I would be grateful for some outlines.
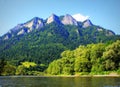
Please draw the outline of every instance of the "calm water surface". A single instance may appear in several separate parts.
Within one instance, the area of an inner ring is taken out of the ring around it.
[[[0,87],[120,87],[120,77],[10,77],[4,76],[6,77],[0,77]]]

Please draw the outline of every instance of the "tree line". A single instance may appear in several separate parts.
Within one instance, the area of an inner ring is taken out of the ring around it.
[[[77,75],[92,74],[107,74],[112,71],[114,71],[118,73],[119,75],[120,71],[120,40],[115,41],[117,42],[107,43],[101,43],[95,44],[81,45],[74,50],[67,50],[62,52],[61,54],[61,58],[59,58],[50,63],[48,66],[44,64],[39,64],[34,62],[26,61],[22,62],[18,65],[14,65],[10,62],[4,59],[0,59],[0,75],[43,75],[47,74],[54,75],[74,75],[79,74]]]
[[[105,43],[107,44],[103,43],[93,44],[89,44],[85,46],[84,45],[80,45],[79,47],[74,50],[71,51],[71,50],[64,51],[61,55],[61,58],[57,60],[55,60],[51,63],[49,65],[48,70],[47,68],[46,72],[53,75],[58,75],[62,74],[65,75],[86,74],[107,74],[107,72],[112,71],[114,71],[119,72],[120,70],[120,40],[117,41],[111,44]]]

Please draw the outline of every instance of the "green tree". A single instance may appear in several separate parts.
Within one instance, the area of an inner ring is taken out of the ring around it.
[[[62,63],[62,74],[70,75],[74,74],[74,58],[68,58],[70,57],[66,58],[68,57],[64,57],[61,59]]]
[[[79,46],[79,49],[78,47],[75,51],[74,49],[75,60],[75,64],[74,68],[75,72],[90,72],[91,66],[91,64],[89,60],[90,60],[90,49],[89,49],[85,46]]]
[[[105,45],[103,43],[100,43],[96,44],[92,44],[87,46],[92,50],[89,51],[91,51],[90,55],[91,61],[93,64],[96,63],[97,59],[101,58],[103,54],[103,53],[105,50]]]
[[[104,63],[104,67],[105,65],[106,70],[115,70],[119,68],[120,66],[119,64],[120,60],[120,40],[117,41],[107,47],[106,50],[103,55]]]
[[[3,70],[2,75],[15,75],[16,69],[16,67],[12,65],[8,64],[6,65],[5,65]]]
[[[19,65],[16,70],[16,75],[26,75],[27,74],[26,71],[26,67],[22,66],[24,65]]]
[[[61,65],[62,65],[60,60],[54,60],[51,64],[50,62],[48,69],[47,68],[47,73],[54,75],[62,74],[61,73],[61,69],[62,69]]]
[[[92,66],[91,71],[94,72],[102,72],[104,70],[103,63],[104,60],[102,59],[103,53],[105,50],[106,45],[102,43],[97,43],[99,44],[91,44],[87,46],[91,49],[90,52],[90,60],[92,64]]]
[[[0,59],[0,74],[1,76],[4,70],[4,68],[7,63],[4,59]]]

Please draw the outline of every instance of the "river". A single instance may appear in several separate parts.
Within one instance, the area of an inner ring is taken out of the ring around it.
[[[12,77],[6,76],[1,76],[0,79],[0,87],[120,87],[120,77],[41,77],[25,76],[10,76]]]

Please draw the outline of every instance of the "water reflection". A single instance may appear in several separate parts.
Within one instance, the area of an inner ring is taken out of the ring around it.
[[[0,87],[120,87],[120,78],[118,77],[0,77]]]

